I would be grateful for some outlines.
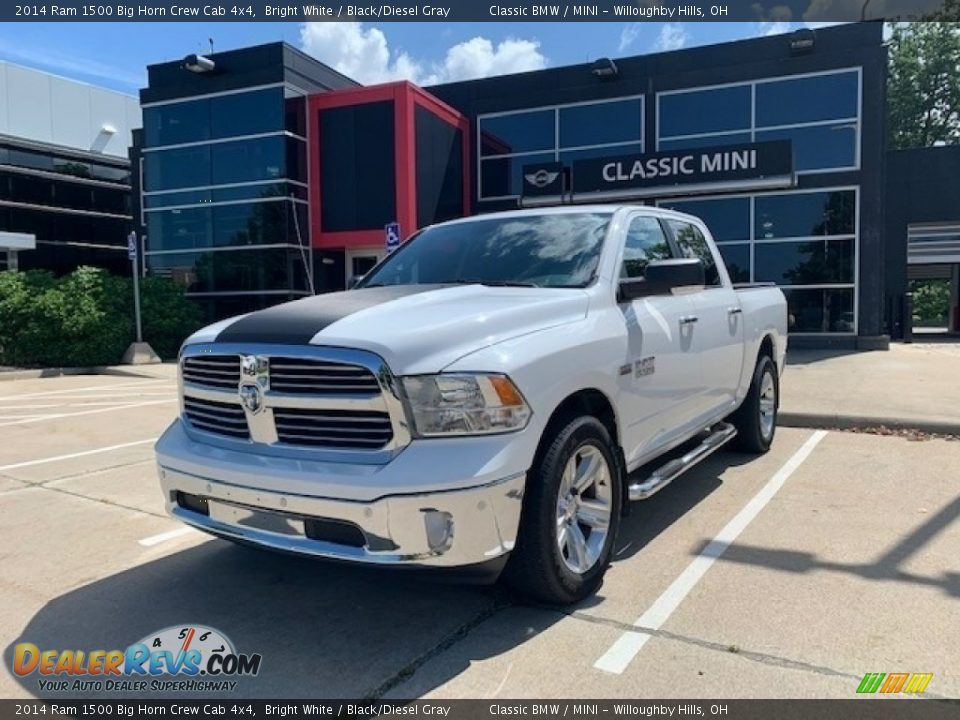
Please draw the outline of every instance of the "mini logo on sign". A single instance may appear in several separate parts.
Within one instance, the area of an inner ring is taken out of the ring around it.
[[[527,174],[524,176],[526,181],[537,188],[543,188],[553,183],[559,175],[559,172],[552,172],[544,169],[540,169],[534,173]]]
[[[259,386],[255,385],[242,385],[239,390],[240,398],[244,408],[253,414],[259,413],[263,406],[263,396]]]

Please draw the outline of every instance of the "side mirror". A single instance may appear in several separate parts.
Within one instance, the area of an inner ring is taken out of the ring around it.
[[[618,289],[618,300],[624,302],[643,297],[670,294],[674,288],[689,286],[703,286],[705,282],[705,270],[702,260],[694,258],[683,258],[651,261],[646,268],[644,278],[620,279]]]
[[[354,289],[363,278],[363,275],[354,275],[349,278],[347,285],[347,289]]]

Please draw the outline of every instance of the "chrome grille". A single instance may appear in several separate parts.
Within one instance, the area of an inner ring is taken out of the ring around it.
[[[249,430],[244,409],[238,404],[217,402],[186,396],[184,400],[184,413],[190,424],[198,429],[238,439],[250,439]]]
[[[213,343],[187,345],[181,361],[181,387],[183,395],[183,421],[186,428],[208,434],[204,441],[232,448],[242,442],[245,449],[266,455],[376,464],[387,462],[411,440],[405,412],[397,390],[397,381],[382,358],[369,351],[346,348],[247,343]]]
[[[275,408],[274,417],[278,440],[284,443],[326,448],[368,449],[373,450],[382,448],[394,437],[390,417],[386,412],[293,408]]]
[[[371,371],[362,366],[305,358],[271,357],[269,363],[270,387],[272,391],[290,393],[324,395],[380,394],[380,387],[377,379]]]
[[[185,357],[183,361],[183,381],[210,387],[236,390],[240,381],[240,355],[202,355]]]

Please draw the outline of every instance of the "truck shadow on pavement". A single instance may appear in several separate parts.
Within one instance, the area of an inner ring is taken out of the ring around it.
[[[263,660],[258,677],[241,678],[233,697],[288,698],[374,698],[426,692],[463,673],[474,661],[510,651],[566,617],[550,609],[527,606],[500,586],[472,586],[441,583],[417,573],[371,570],[267,552],[214,539],[143,563],[62,594],[46,603],[3,651],[7,669],[12,667],[15,644],[28,641],[43,649],[119,650],[171,626],[207,625],[224,633],[241,653],[261,653]],[[621,562],[632,556],[718,488],[723,469],[751,458],[721,452],[647,502],[635,504],[629,516],[623,519],[618,546],[626,548],[614,562]],[[144,695],[105,691],[66,692],[68,698],[159,696],[155,690]],[[445,653],[483,624],[484,642],[470,644],[465,653]],[[53,693],[39,691],[37,673],[15,680],[31,695],[55,698]],[[509,621],[500,610],[523,607],[524,622]],[[196,692],[163,694],[167,697],[205,697]],[[585,602],[603,607],[601,598]],[[444,662],[428,662],[443,654]]]
[[[938,577],[921,575],[902,569],[903,563],[916,554],[934,537],[960,518],[960,495],[869,563],[843,563],[820,558],[813,553],[761,547],[735,543],[729,546],[719,560],[723,561],[764,567],[790,573],[804,574],[816,572],[836,572],[850,574],[869,581],[900,582],[940,589],[951,597],[960,598],[960,572],[944,572]],[[705,541],[699,551],[707,546]]]

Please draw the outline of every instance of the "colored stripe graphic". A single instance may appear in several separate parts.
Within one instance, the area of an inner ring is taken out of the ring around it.
[[[866,694],[875,693],[879,687],[885,676],[885,673],[867,673],[862,680],[856,692]]]
[[[933,676],[933,673],[914,673],[904,689],[903,692],[916,694],[923,693]]]
[[[907,673],[890,673],[880,690],[881,693],[899,693],[910,674]]]
[[[872,694],[878,692],[885,694],[907,693],[916,694],[923,693],[933,677],[933,673],[866,673],[861,681],[856,692],[860,694]]]

